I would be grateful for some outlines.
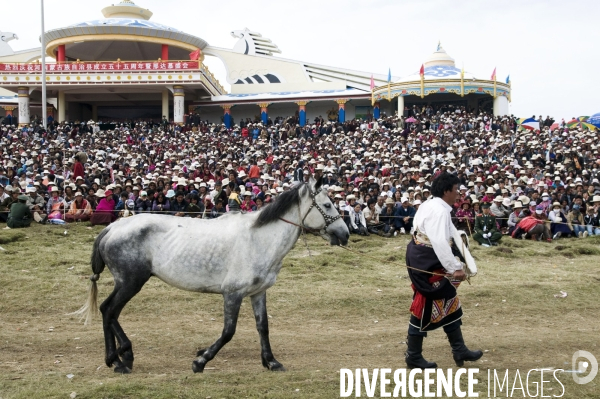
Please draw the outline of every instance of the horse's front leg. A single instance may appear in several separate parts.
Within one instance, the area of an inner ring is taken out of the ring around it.
[[[236,293],[224,293],[224,325],[221,337],[212,345],[209,348],[200,350],[197,354],[198,358],[193,361],[192,368],[195,373],[203,371],[206,364],[215,357],[218,352],[226,343],[230,341],[235,333],[237,321],[241,304],[243,299],[243,295]]]
[[[252,304],[256,322],[256,326],[261,340],[261,357],[263,366],[272,371],[285,371],[285,367],[274,358],[270,345],[269,336],[268,319],[266,305],[266,291],[264,291],[251,297]]]

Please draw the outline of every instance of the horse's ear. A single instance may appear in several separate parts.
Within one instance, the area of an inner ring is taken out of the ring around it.
[[[323,181],[323,177],[322,176],[318,176],[320,177],[315,181],[314,185],[314,189],[315,191],[319,190],[322,185]]]

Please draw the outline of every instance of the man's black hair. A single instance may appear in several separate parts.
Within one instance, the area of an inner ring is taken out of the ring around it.
[[[452,191],[454,185],[460,185],[460,179],[456,176],[447,172],[442,172],[438,177],[433,180],[430,191],[432,195],[439,198],[443,197],[445,192]]]

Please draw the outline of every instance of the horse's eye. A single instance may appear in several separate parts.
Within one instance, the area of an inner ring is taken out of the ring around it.
[[[331,204],[330,203],[326,203],[324,206],[326,207],[324,208],[330,209],[331,208]]]

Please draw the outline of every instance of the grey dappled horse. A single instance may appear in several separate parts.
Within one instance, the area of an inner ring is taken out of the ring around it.
[[[223,294],[224,300],[224,325],[221,337],[209,347],[198,352],[192,366],[193,372],[202,372],[205,366],[234,335],[243,297],[250,296],[261,343],[262,366],[275,371],[286,369],[273,357],[269,341],[266,302],[266,290],[273,285],[282,266],[282,260],[295,244],[302,229],[317,233],[330,240],[331,245],[347,244],[349,231],[325,192],[320,189],[321,181],[312,180],[308,183],[300,184],[278,196],[273,203],[259,212],[227,214],[217,219],[207,220],[151,214],[142,214],[121,220],[105,228],[95,240],[91,261],[93,273],[87,302],[76,314],[86,317],[86,324],[97,310],[97,288],[96,283],[106,264],[114,277],[114,290],[101,305],[105,343],[105,361],[108,367],[115,366],[114,372],[128,373],[132,370],[134,357],[131,343],[119,323],[118,318],[123,308],[153,275],[171,285],[186,290],[207,293]]]

